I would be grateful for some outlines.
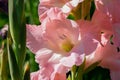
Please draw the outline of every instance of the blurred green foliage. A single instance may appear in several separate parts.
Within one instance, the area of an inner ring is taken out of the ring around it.
[[[2,11],[0,11],[0,29],[6,24],[8,23],[8,15]]]
[[[26,6],[25,4],[26,8],[25,6],[26,12],[25,11],[26,19],[26,23],[33,24],[37,24],[35,25],[40,24],[38,14],[38,8],[39,0],[25,0],[25,2]]]
[[[39,25],[40,24],[39,20],[38,11],[39,0],[25,0],[25,12],[26,20],[26,24],[32,24]],[[28,48],[27,51],[26,61],[29,60],[30,62],[30,72],[33,72],[38,70],[39,68],[38,69],[38,65],[35,61],[35,56]]]
[[[83,80],[111,80],[110,77],[110,71],[107,69],[97,66],[97,67],[92,70],[89,72],[83,75]]]

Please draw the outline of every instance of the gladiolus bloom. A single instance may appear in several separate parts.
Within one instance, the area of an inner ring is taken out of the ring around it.
[[[98,41],[94,39],[94,37],[89,30],[89,29],[86,30],[80,27],[81,26],[89,26],[87,25],[83,25],[81,21],[77,23],[74,21],[67,19],[66,20],[66,15],[58,8],[52,8],[48,10],[46,16],[42,22],[43,23],[39,26],[33,25],[27,25],[27,45],[30,50],[34,53],[35,53],[36,62],[39,63],[40,70],[31,74],[31,79],[34,80],[36,79],[41,80],[58,80],[62,75],[62,80],[65,80],[66,78],[66,72],[68,72],[74,64],[75,65],[79,65],[83,62],[84,58],[84,56],[89,54],[93,52],[96,48]],[[90,45],[86,44],[89,43]],[[92,44],[92,48],[91,46]],[[79,23],[81,24],[78,24]]]

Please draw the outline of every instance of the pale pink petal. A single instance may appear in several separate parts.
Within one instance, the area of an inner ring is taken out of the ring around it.
[[[113,42],[116,46],[120,46],[120,23],[115,23],[114,25],[113,23],[114,33],[113,38]]]
[[[50,9],[46,11],[42,14],[39,16],[41,22],[44,22],[42,21],[47,19],[46,18],[54,19],[58,18],[56,19],[66,19],[67,16],[62,12],[60,8],[56,7],[52,8],[50,8]]]
[[[44,31],[42,30],[41,26],[31,25],[26,25],[27,31],[27,47],[32,51],[35,53],[36,52],[41,48],[44,47],[42,36]]]
[[[72,52],[74,53],[72,53],[68,56],[67,57],[63,57],[60,61],[64,66],[71,67],[74,65],[78,65],[77,66],[81,64],[83,62],[84,58],[84,53],[83,55],[79,55],[79,54]]]
[[[95,25],[95,23],[88,21],[82,20],[78,20],[77,23],[79,24],[81,36],[83,37],[87,35],[91,35],[92,36],[99,41],[100,41],[100,37],[101,33],[100,28]]]
[[[46,64],[45,66],[41,67],[38,80],[51,80],[51,74],[52,74],[54,70],[51,64]]]
[[[95,0],[96,5],[97,9],[107,14],[111,19],[113,23],[116,22],[120,22],[120,15],[119,17],[120,12],[120,8],[118,7],[120,7],[119,3],[120,5],[120,0]],[[113,7],[113,5],[114,5],[114,6]]]
[[[45,64],[48,63],[49,57],[50,59],[52,55],[53,55],[51,50],[43,48],[44,49],[40,49],[40,50],[36,52],[35,59],[36,62],[39,63],[40,67],[41,66],[47,65]]]
[[[40,0],[39,8],[38,9],[39,15],[40,15],[46,11],[46,10],[51,8],[52,7],[57,7],[62,8],[62,6],[64,11],[67,10],[64,8],[68,7],[69,8],[66,8],[71,10],[75,7],[80,3],[84,1],[82,0]],[[65,6],[66,6],[67,7],[65,7]],[[64,9],[65,9],[66,10],[64,10]],[[70,12],[70,11],[69,10],[69,12]],[[67,13],[68,13],[68,12],[67,11]]]
[[[65,80],[66,80],[66,73],[67,73],[69,68],[67,68],[60,63],[54,66],[54,71],[51,76],[51,79],[54,80],[62,80],[60,79]]]
[[[45,11],[46,11],[53,7],[57,7],[61,8],[65,3],[69,1],[70,0],[40,0],[40,3],[38,7],[38,13],[40,17]]]
[[[49,58],[48,63],[54,64],[58,64],[60,59],[63,57],[60,53],[53,53],[51,57]]]
[[[101,48],[100,46],[96,52],[94,61],[95,60],[98,61],[96,60],[101,60],[100,66],[102,66],[102,67],[110,69],[110,70],[111,74],[110,72],[112,80],[119,80],[119,77],[117,76],[118,74],[113,71],[119,71],[120,69],[120,53],[119,55],[120,52],[117,52],[117,48],[113,45],[112,45],[108,42],[103,48],[101,45]],[[116,74],[116,79],[115,77]]]
[[[38,57],[39,59],[40,60],[41,60],[40,66],[41,64],[40,68],[39,79],[37,80],[56,80],[60,78],[61,79],[60,77],[62,77],[62,80],[66,80],[66,73],[68,69],[69,68],[64,67],[63,65],[59,63],[59,61],[61,58],[62,57],[58,55],[60,54],[56,54],[54,53],[51,57],[47,58],[50,60],[46,60],[44,59],[45,57],[44,55],[42,59],[42,56]],[[41,65],[42,61],[45,62],[43,64],[45,65]],[[46,56],[48,56],[47,53]]]
[[[112,80],[119,80],[120,78],[120,70],[115,71],[113,70],[110,71],[111,79]]]
[[[100,11],[96,10],[95,11],[92,18],[92,23],[98,28],[99,28],[100,31],[106,33],[111,33],[109,32],[114,31],[112,29],[112,25],[108,16]]]
[[[69,0],[47,0],[43,1],[45,0],[40,0],[40,3],[38,7],[38,12],[41,23],[45,18],[47,10],[48,12],[50,8],[57,7],[62,10],[62,13],[63,11],[66,15],[66,17],[67,17],[73,8],[77,6],[77,5],[83,1],[84,0],[71,0],[73,1]]]
[[[79,52],[84,51],[85,54],[87,55],[93,52],[96,48],[98,44],[101,40],[101,36],[100,38],[101,34],[99,28],[98,28],[92,23],[88,21],[87,21],[80,20],[76,22],[78,23],[80,27],[81,39],[79,45],[78,49],[79,47]]]
[[[40,71],[36,71],[38,72],[32,72],[30,75],[30,80],[38,80],[39,74]]]
[[[66,74],[65,73],[63,74],[56,73],[54,79],[51,80],[62,80],[60,79],[65,80],[66,80]]]
[[[68,2],[62,7],[62,11],[65,13],[69,14],[73,8],[77,7],[78,4],[84,1],[85,0],[73,0]]]

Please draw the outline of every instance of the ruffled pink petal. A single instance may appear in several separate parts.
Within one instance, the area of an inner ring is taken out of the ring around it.
[[[78,4],[84,1],[85,0],[73,0],[68,2],[62,7],[62,11],[65,13],[69,14],[73,8],[77,7]]]
[[[50,9],[46,11],[42,14],[39,16],[41,22],[43,22],[44,19],[48,18],[53,19],[57,19],[55,18],[60,19],[66,19],[67,16],[62,12],[60,8],[56,7],[52,8],[50,8]]]
[[[53,7],[57,7],[61,8],[65,3],[69,1],[70,0],[40,0],[40,3],[38,7],[38,13],[40,17],[40,21],[43,21],[41,20],[45,18],[42,17],[46,14],[43,14],[47,12],[46,11]]]
[[[63,66],[72,67],[73,65],[77,65],[77,66],[81,64],[82,64],[82,63],[84,59],[84,53],[83,55],[79,55],[79,54],[73,52],[73,54],[72,52],[69,56],[65,57],[64,57],[60,60],[61,64],[65,65]]]
[[[66,74],[69,68],[66,67],[60,63],[54,66],[54,71],[51,76],[51,79],[54,80],[62,80],[60,79],[65,80],[66,80]]]
[[[35,59],[36,62],[39,63],[40,66],[43,66],[47,64],[49,59],[50,59],[52,55],[53,55],[51,50],[43,48],[44,49],[40,49],[40,50],[36,52]]]
[[[51,80],[51,74],[52,74],[54,70],[51,64],[48,64],[43,67],[42,66],[40,70],[39,79],[37,80]]]
[[[62,76],[62,80],[66,80],[66,73],[68,69],[69,68],[67,68],[60,63],[59,62],[60,58],[61,60],[61,56],[60,55],[55,53],[51,55],[48,55],[52,53],[48,53],[46,54],[47,51],[42,51],[46,53],[45,54],[37,52],[40,54],[35,53],[39,56],[35,59],[37,59],[37,61],[39,61],[40,70],[38,71],[40,71],[39,74],[38,80],[55,80],[59,79],[57,80],[61,79],[60,76],[61,78]]]
[[[39,75],[40,71],[36,71],[38,72],[32,72],[30,75],[30,80],[38,80]]]
[[[42,26],[30,25],[26,25],[27,31],[27,43],[26,43],[28,48],[34,53],[36,53],[40,48],[44,47],[44,45],[43,41],[42,36],[44,32],[41,27]]]
[[[66,16],[67,17],[73,8],[77,6],[77,5],[83,1],[84,0],[71,0],[73,1],[67,0],[49,0],[45,1],[47,0],[43,1],[45,0],[40,0],[40,3],[38,8],[38,12],[40,19],[40,21],[43,21],[45,19],[46,13],[50,8],[57,7],[61,9],[64,14],[65,12]]]
[[[49,9],[53,7],[59,7],[59,8],[63,6],[67,1],[70,1],[68,0],[40,0],[40,2],[38,8],[38,12],[39,16]]]
[[[51,8],[52,7],[56,7],[63,8],[63,12],[64,10],[66,14],[67,13],[68,13],[68,10],[66,9],[69,9],[69,12],[80,3],[84,1],[82,0],[40,0],[39,8],[38,9],[39,15],[40,15],[46,11],[47,10]],[[67,12],[65,11],[66,10],[67,10]]]

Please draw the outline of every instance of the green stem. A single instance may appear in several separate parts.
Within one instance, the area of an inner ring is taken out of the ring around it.
[[[71,70],[71,74],[72,80],[75,80],[76,72],[77,67],[74,65]]]
[[[75,80],[75,76],[73,71],[71,71],[72,76],[72,80]]]

